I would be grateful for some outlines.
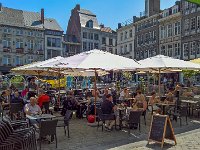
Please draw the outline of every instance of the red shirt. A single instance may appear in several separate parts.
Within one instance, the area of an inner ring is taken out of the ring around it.
[[[41,108],[43,106],[41,105],[45,102],[49,102],[50,101],[50,97],[48,95],[42,94],[44,95],[39,96],[38,100],[38,104]]]

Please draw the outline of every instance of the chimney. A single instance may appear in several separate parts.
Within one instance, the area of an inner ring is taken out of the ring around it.
[[[119,30],[122,26],[121,23],[118,23],[118,28]]]
[[[137,18],[136,16],[133,16],[133,23],[135,23]]]
[[[76,7],[77,10],[80,10],[80,4],[77,4]]]
[[[104,28],[104,24],[100,24],[100,28]]]
[[[0,11],[2,11],[2,3],[0,3]]]
[[[44,9],[42,7],[41,12],[41,23],[44,24]]]

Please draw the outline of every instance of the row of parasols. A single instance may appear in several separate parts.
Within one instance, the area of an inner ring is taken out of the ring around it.
[[[200,64],[173,58],[167,56],[159,55],[142,60],[138,61],[131,59],[127,58],[107,52],[95,49],[90,51],[85,52],[69,57],[64,58],[60,56],[43,61],[30,64],[15,68],[11,70],[13,72],[17,74],[30,75],[52,76],[56,76],[60,77],[61,75],[76,76],[94,76],[95,78],[94,88],[96,89],[96,76],[102,76],[108,74],[108,71],[139,71],[151,73],[159,73],[159,86],[160,84],[160,73],[171,72],[176,72],[184,70],[200,70]],[[160,87],[159,92],[160,94]]]

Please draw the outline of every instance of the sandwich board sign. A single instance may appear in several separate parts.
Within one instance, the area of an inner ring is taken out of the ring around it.
[[[153,115],[152,118],[150,129],[148,141],[148,145],[150,141],[154,142],[159,143],[161,144],[161,148],[163,148],[164,140],[165,139],[173,140],[175,142],[175,146],[177,144],[173,129],[169,116],[165,115]]]

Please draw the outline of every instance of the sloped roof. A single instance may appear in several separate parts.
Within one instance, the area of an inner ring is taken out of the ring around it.
[[[44,24],[41,23],[41,14],[37,12],[31,12],[20,10],[3,7],[2,6],[2,10],[0,13],[0,24],[13,26],[22,27],[28,27],[42,29],[47,29],[52,30],[63,31],[59,24],[58,23],[55,19],[47,18],[44,19]]]
[[[12,26],[24,27],[23,15],[23,11],[9,8],[3,7],[2,6],[2,11],[0,13],[0,24],[2,24]]]
[[[91,11],[83,9],[79,9],[81,10],[77,12],[79,12],[80,20],[80,22],[82,27],[86,27],[87,22],[90,20],[94,21],[93,22],[93,28],[99,29],[98,21],[97,20],[96,15],[91,12]]]
[[[114,31],[109,27],[105,27],[100,29],[102,32],[107,32],[112,33]]]

